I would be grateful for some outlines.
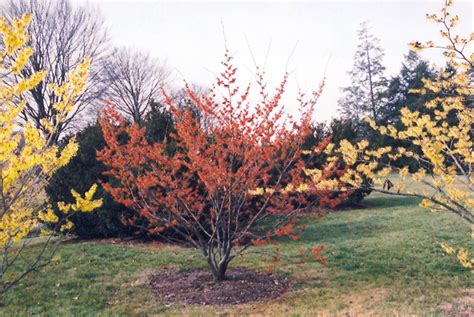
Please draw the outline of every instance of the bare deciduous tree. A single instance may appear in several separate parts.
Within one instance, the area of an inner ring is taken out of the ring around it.
[[[146,54],[139,52],[133,52],[125,48],[115,49],[112,57],[104,63],[104,72],[108,89],[108,96],[118,111],[133,122],[138,123],[142,122],[150,108],[151,102],[159,102],[160,90],[169,77],[170,72],[164,64]]]
[[[22,114],[22,119],[34,122],[37,127],[47,132],[41,121],[47,119],[54,124],[57,112],[53,106],[59,99],[53,92],[51,84],[62,85],[66,79],[68,72],[73,69],[87,57],[91,59],[89,84],[83,93],[78,98],[73,109],[66,120],[60,123],[52,139],[56,143],[69,129],[73,129],[83,124],[87,117],[88,112],[96,103],[101,103],[100,99],[104,92],[105,86],[102,82],[100,71],[101,60],[106,57],[108,37],[105,29],[103,19],[89,8],[73,6],[68,0],[9,0],[2,8],[2,14],[9,20],[26,13],[30,13],[33,17],[28,29],[29,37],[27,45],[33,49],[34,53],[24,68],[13,80],[20,80],[38,71],[45,70],[47,74],[44,81],[28,92],[27,105]]]

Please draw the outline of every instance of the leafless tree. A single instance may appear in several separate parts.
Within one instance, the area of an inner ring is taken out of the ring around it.
[[[114,51],[111,58],[104,63],[104,72],[108,89],[107,93],[108,97],[115,106],[117,110],[133,122],[138,123],[142,122],[150,108],[151,103],[159,101],[161,95],[160,91],[170,76],[170,71],[164,64],[146,54],[139,52],[134,52],[125,48],[121,48]]]
[[[91,58],[89,85],[77,101],[74,109],[63,123],[59,125],[56,135],[51,139],[56,143],[68,130],[77,128],[87,121],[88,112],[96,103],[101,103],[100,99],[104,92],[106,87],[102,82],[99,65],[106,56],[108,38],[103,19],[94,11],[90,8],[73,6],[68,0],[9,0],[2,7],[2,14],[10,20],[25,13],[30,13],[32,18],[29,28],[29,37],[28,45],[33,48],[34,52],[26,66],[18,76],[24,78],[38,71],[45,70],[47,74],[43,82],[29,92],[27,99],[28,103],[22,115],[24,120],[33,122],[38,127],[46,131],[41,121],[44,118],[54,123],[56,112],[52,105],[58,101],[51,88],[50,84],[54,83],[60,86],[66,80],[68,72],[73,69],[87,57]],[[19,80],[17,76],[14,80]]]

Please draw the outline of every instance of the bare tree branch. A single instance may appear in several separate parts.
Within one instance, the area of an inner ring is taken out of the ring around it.
[[[125,48],[121,48],[115,50],[110,59],[104,63],[103,68],[105,76],[105,81],[108,86],[107,96],[114,105],[116,109],[129,119],[136,123],[141,123],[149,110],[151,102],[158,102],[160,94],[160,90],[169,78],[171,73],[165,65],[143,53],[133,52]]]
[[[89,85],[75,103],[75,107],[64,121],[60,124],[51,141],[56,142],[71,129],[76,129],[83,125],[89,115],[89,110],[100,102],[106,86],[102,83],[99,65],[106,56],[106,50],[108,39],[103,19],[89,8],[72,6],[68,0],[9,0],[2,8],[2,14],[10,21],[15,17],[28,13],[32,15],[32,20],[28,28],[29,38],[27,44],[35,51],[21,73],[8,79],[18,81],[36,72],[45,70],[47,74],[43,82],[31,90],[26,97],[28,103],[22,115],[23,120],[32,122],[46,133],[48,132],[41,121],[46,119],[55,124],[55,116],[57,112],[52,105],[59,100],[52,90],[51,84],[61,85],[66,81],[68,72],[73,69],[87,57],[91,59]]]

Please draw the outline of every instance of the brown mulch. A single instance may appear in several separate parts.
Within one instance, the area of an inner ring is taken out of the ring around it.
[[[293,283],[287,278],[266,273],[247,270],[246,269],[236,268],[227,272],[227,279],[219,282],[214,281],[211,272],[204,270],[174,271],[163,271],[150,277],[149,284],[154,294],[160,299],[169,304],[174,304],[178,303],[189,304],[216,305],[215,306],[239,304],[278,298],[289,290]]]

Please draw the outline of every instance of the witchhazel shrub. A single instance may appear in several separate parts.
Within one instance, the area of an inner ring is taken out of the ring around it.
[[[474,160],[472,133],[474,118],[474,111],[471,98],[474,93],[474,84],[472,80],[472,71],[474,64],[474,53],[468,54],[474,40],[474,33],[467,37],[454,34],[459,18],[449,12],[452,1],[447,1],[440,14],[428,14],[427,18],[441,25],[440,33],[447,44],[436,44],[430,40],[424,44],[418,42],[410,43],[413,49],[441,48],[447,60],[447,66],[440,69],[438,77],[423,79],[424,87],[415,91],[420,94],[437,94],[434,98],[428,100],[424,105],[431,113],[402,108],[399,115],[401,124],[399,128],[392,125],[377,125],[372,119],[366,119],[374,131],[387,137],[407,142],[418,150],[413,152],[404,147],[381,146],[373,148],[366,139],[355,144],[343,139],[336,151],[340,153],[347,164],[352,165],[357,163],[359,167],[346,174],[347,180],[354,186],[358,188],[361,174],[374,179],[373,188],[384,193],[417,197],[422,198],[421,206],[438,211],[443,210],[453,212],[470,223],[474,224],[474,199],[472,195],[474,188],[474,179],[472,175],[472,167]],[[417,167],[413,172],[408,165],[400,167],[390,163],[402,158],[412,161]],[[385,179],[393,171],[398,172],[399,181],[394,181],[388,190]],[[426,189],[422,191],[416,191],[406,186],[407,180],[423,184]]]
[[[41,128],[29,121],[25,122],[20,117],[27,103],[23,93],[41,84],[46,74],[44,71],[33,73],[29,76],[18,81],[10,77],[21,71],[33,52],[26,44],[28,37],[26,30],[31,18],[28,14],[9,22],[0,17],[0,57],[0,75],[3,79],[0,83],[0,244],[1,248],[0,275],[0,294],[4,293],[28,274],[48,264],[51,259],[51,254],[48,247],[53,236],[50,232],[44,232],[48,237],[40,241],[36,252],[27,257],[23,256],[24,250],[31,244],[30,233],[44,223],[63,231],[70,229],[73,225],[68,219],[74,212],[89,212],[101,205],[101,200],[92,200],[98,185],[93,184],[83,197],[74,190],[70,191],[75,200],[71,203],[58,202],[57,206],[64,215],[61,222],[53,211],[53,206],[43,203],[41,197],[45,186],[53,173],[68,163],[77,151],[78,145],[74,138],[65,143],[63,147],[58,147],[53,141],[55,133],[64,121],[68,119],[77,97],[83,90],[87,82],[89,61],[85,60],[66,76],[65,81],[60,85],[51,85],[57,101],[53,106],[55,110],[51,120],[43,119]]]
[[[79,190],[85,190],[95,183],[108,183],[110,177],[103,173],[108,169],[103,163],[97,160],[97,152],[103,149],[106,145],[99,122],[87,127],[75,135],[79,148],[77,154],[64,166],[54,173],[46,189],[48,197],[53,206],[59,201],[73,202],[73,198],[68,188],[75,188]],[[100,238],[121,237],[156,238],[141,228],[146,227],[147,221],[144,217],[132,224],[126,220],[132,216],[132,210],[115,201],[111,195],[100,186],[95,195],[103,200],[103,205],[89,213],[77,213],[69,218],[74,225],[69,232],[74,234],[81,238]],[[154,103],[150,105],[150,110],[142,122],[147,132],[146,137],[149,143],[162,142],[169,135],[173,128],[173,123],[170,113],[160,104]],[[57,208],[53,208],[58,217],[62,218],[62,212]],[[173,232],[168,232],[171,236]]]
[[[328,148],[315,157],[311,156],[304,156],[306,169],[320,169],[327,163],[330,156],[331,144],[336,144],[343,140],[349,140],[355,142],[361,139],[356,125],[352,120],[335,118],[331,120],[332,121],[313,124],[311,131],[307,136],[303,145],[303,148],[306,154],[323,142],[330,142]],[[369,186],[354,188],[348,183],[344,183],[346,188],[351,188],[347,193],[347,197],[342,202],[340,207],[357,207],[361,205],[363,199],[370,194],[371,190]],[[319,197],[311,194],[310,199],[314,206],[318,206]],[[369,185],[373,179],[365,176],[362,183]],[[336,189],[331,195],[335,196],[341,195]],[[343,160],[340,165],[344,165]],[[354,164],[352,168],[357,167]]]
[[[450,12],[453,1],[447,0],[439,13],[425,15],[427,19],[440,25],[441,42],[429,41],[425,43],[417,42],[409,43],[412,50],[439,49],[446,60],[446,66],[439,68],[435,77],[423,78],[423,87],[411,92],[430,96],[423,105],[426,109],[422,111],[411,109],[407,107],[402,108],[399,114],[399,126],[378,124],[369,118],[367,121],[374,131],[388,138],[403,142],[410,146],[374,146],[366,139],[355,144],[343,139],[334,150],[334,159],[342,158],[348,166],[358,166],[350,169],[342,179],[354,188],[362,188],[368,186],[362,182],[364,176],[373,179],[373,183],[369,184],[370,189],[387,194],[421,198],[420,205],[435,212],[451,212],[465,220],[472,226],[474,237],[474,178],[473,174],[474,154],[473,134],[474,114],[473,102],[474,88],[473,74],[474,58],[472,47],[474,40],[474,33],[464,36],[455,33],[460,18]],[[451,254],[455,253],[463,266],[472,269],[474,265],[474,259],[470,258],[468,251],[462,248],[457,249],[441,244],[447,253]],[[406,185],[410,183],[420,184],[416,188]],[[394,172],[399,175],[395,178],[390,175]],[[400,166],[400,162],[407,164]]]
[[[319,196],[319,205],[334,207],[347,197],[347,190],[340,194],[337,188],[345,186],[337,180],[347,171],[336,162],[322,165],[320,174],[303,172],[305,165],[302,155],[316,156],[325,149],[327,142],[317,144],[313,152],[304,154],[302,146],[306,135],[310,133],[314,108],[323,86],[307,96],[301,93],[296,98],[300,114],[296,120],[285,111],[282,99],[289,76],[285,74],[280,84],[271,93],[264,79],[264,73],[257,68],[255,94],[251,94],[252,84],[239,88],[237,81],[237,69],[233,64],[233,58],[227,50],[222,64],[223,68],[214,85],[198,93],[186,85],[185,90],[194,107],[182,107],[164,92],[167,106],[173,117],[174,131],[162,142],[150,143],[146,138],[146,130],[138,125],[128,125],[112,106],[106,109],[100,122],[107,146],[98,153],[98,159],[108,167],[107,176],[114,180],[102,185],[117,201],[135,211],[135,215],[128,220],[132,223],[143,217],[149,221],[148,231],[156,235],[171,229],[186,242],[198,250],[204,256],[215,279],[220,280],[225,279],[228,264],[236,257],[243,254],[250,246],[268,243],[278,236],[286,236],[294,240],[299,239],[301,227],[296,224],[296,214],[311,205],[306,199],[308,192]],[[127,141],[123,141],[123,135],[127,135]]]

